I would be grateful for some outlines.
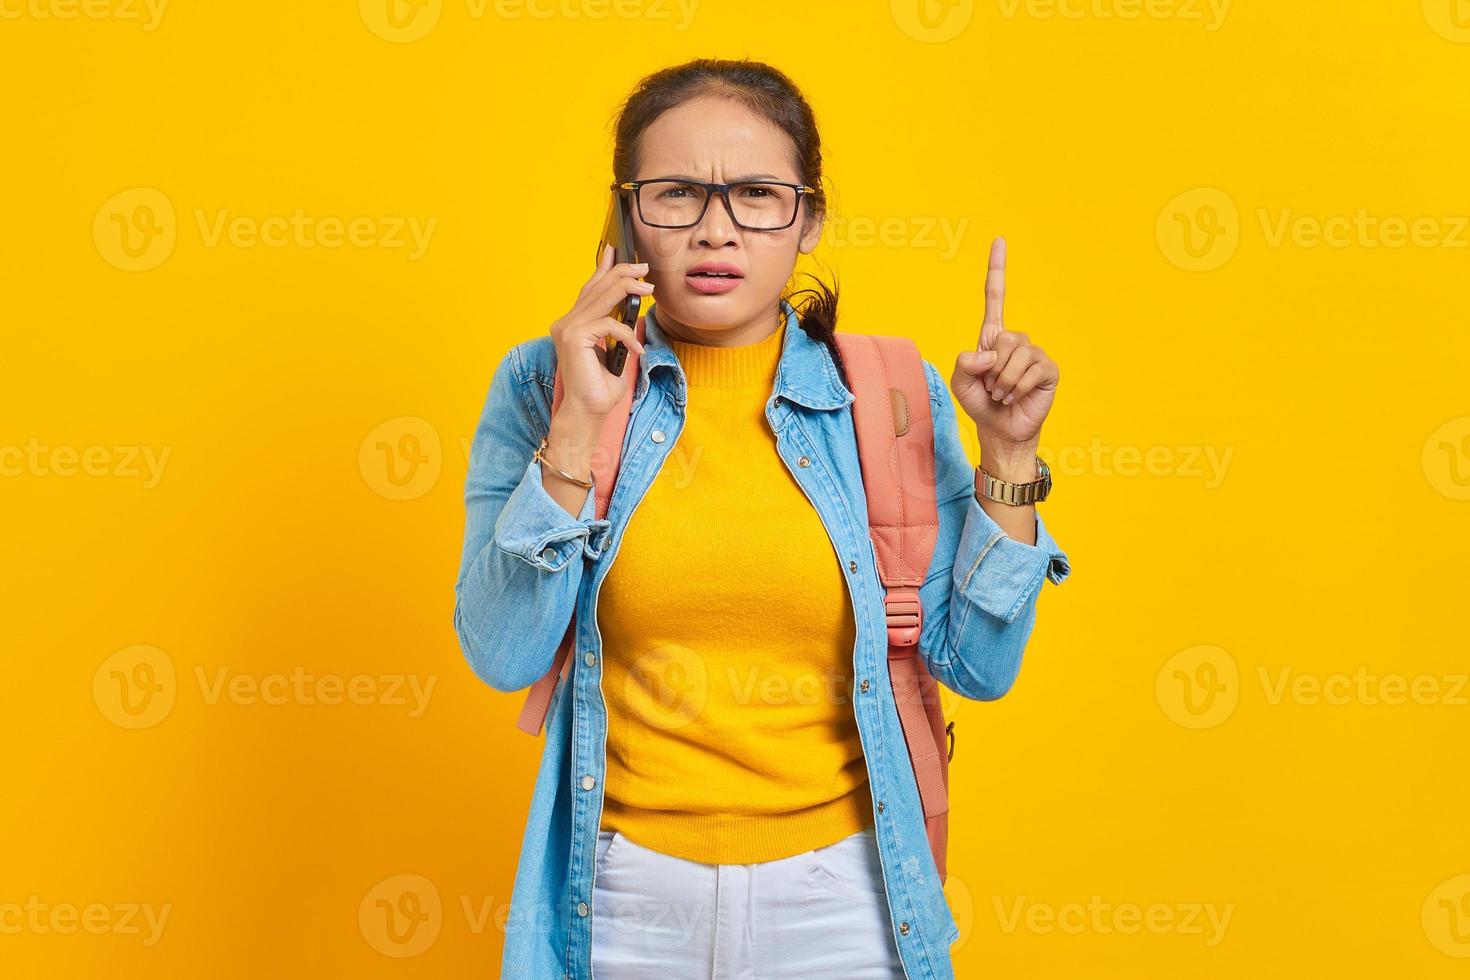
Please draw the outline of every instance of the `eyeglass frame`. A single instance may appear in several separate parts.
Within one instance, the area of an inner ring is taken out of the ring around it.
[[[818,193],[817,189],[804,184],[772,180],[748,180],[723,183],[705,182],[672,177],[658,177],[635,181],[615,182],[609,186],[615,191],[631,191],[640,221],[649,227],[680,230],[698,226],[707,212],[710,203],[716,195],[723,199],[726,209],[735,225],[742,230],[765,231],[783,230],[792,226],[799,214],[803,195]],[[792,218],[783,226],[760,228],[746,226],[736,217],[728,195],[730,188],[744,185],[776,185],[791,188],[797,192]],[[707,192],[700,214],[692,222],[682,225],[663,225],[649,222],[643,218],[640,189],[643,185],[658,182],[680,183],[703,187]]]

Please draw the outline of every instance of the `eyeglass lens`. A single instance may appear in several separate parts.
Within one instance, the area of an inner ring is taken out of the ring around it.
[[[778,184],[759,182],[733,184],[729,190],[729,201],[734,218],[740,226],[755,229],[778,229],[789,225],[794,221],[798,196],[794,188]],[[639,206],[643,221],[647,224],[669,226],[691,226],[699,220],[706,204],[707,189],[701,185],[678,181],[650,181],[639,187]]]

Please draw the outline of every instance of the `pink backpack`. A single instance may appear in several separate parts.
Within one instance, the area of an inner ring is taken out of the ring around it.
[[[849,380],[854,386],[853,417],[868,508],[869,532],[874,546],[880,579],[885,588],[891,684],[924,813],[926,832],[941,882],[945,882],[948,815],[948,765],[953,753],[953,723],[944,724],[938,685],[917,654],[923,615],[918,593],[930,566],[938,529],[932,420],[926,376],[918,348],[909,338],[841,333],[834,336]],[[595,514],[604,518],[612,495],[630,413],[634,385],[629,385],[623,401],[610,415],[594,458]],[[558,681],[567,675],[575,626],[570,623],[549,671],[529,688],[517,726],[532,736],[540,734]],[[560,369],[555,374],[552,409],[555,413],[564,394]],[[638,354],[630,348],[624,370],[637,378]],[[641,342],[645,335],[645,318],[639,317],[634,331]]]

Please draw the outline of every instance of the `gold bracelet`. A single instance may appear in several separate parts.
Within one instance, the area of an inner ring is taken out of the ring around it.
[[[543,437],[533,456],[533,460],[543,463],[559,476],[572,483],[584,488],[593,488],[593,483],[589,481],[584,481],[562,470],[544,456],[544,451],[548,446],[548,437]]]

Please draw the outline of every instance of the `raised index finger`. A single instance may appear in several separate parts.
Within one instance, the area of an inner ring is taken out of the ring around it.
[[[992,243],[989,255],[985,284],[985,310],[979,347],[979,351],[989,349],[995,338],[1003,329],[1003,310],[1005,294],[1006,243],[1004,237],[997,237]]]

